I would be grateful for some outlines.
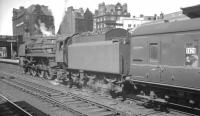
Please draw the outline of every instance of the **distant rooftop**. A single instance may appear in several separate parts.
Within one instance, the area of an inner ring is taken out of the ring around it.
[[[192,18],[196,18],[200,17],[200,5],[194,5],[196,6],[184,7],[186,8],[181,8],[183,12],[183,14],[184,14],[189,17]]]
[[[40,12],[42,12],[42,14],[52,16],[52,12],[51,11],[48,7],[49,6],[47,6],[36,4],[37,5],[32,5],[27,8],[24,8],[22,5],[19,9],[13,8],[13,10],[14,16],[12,17],[19,17],[25,14],[26,13],[32,14]]]

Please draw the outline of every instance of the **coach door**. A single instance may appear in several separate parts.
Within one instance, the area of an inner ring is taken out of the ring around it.
[[[151,38],[149,42],[148,40],[149,55],[149,75],[148,73],[149,78],[148,80],[152,82],[156,82],[154,83],[160,82],[160,63],[161,59],[160,54],[160,40],[155,38],[152,38],[152,40]]]

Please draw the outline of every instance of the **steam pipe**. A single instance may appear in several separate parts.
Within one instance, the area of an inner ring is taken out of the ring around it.
[[[73,37],[79,34],[80,33],[76,33],[71,36],[66,38],[65,41],[67,41],[67,47],[69,44],[69,40],[73,41],[72,40],[72,36]]]

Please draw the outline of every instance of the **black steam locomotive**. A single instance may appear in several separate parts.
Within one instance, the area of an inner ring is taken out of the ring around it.
[[[200,64],[199,60],[200,46],[200,18],[174,22],[159,23],[155,24],[143,25],[137,28],[131,36],[126,30],[120,29],[114,29],[105,33],[101,34],[70,35],[66,37],[56,37],[38,38],[29,43],[28,42],[21,46],[20,52],[25,51],[21,53],[21,57],[29,62],[29,71],[33,76],[38,75],[41,77],[46,77],[50,79],[54,78],[67,77],[66,75],[82,77],[86,76],[94,79],[93,85],[103,88],[110,88],[104,80],[106,79],[110,80],[121,81],[123,77],[129,75],[137,87],[137,93],[142,93],[148,95],[153,92],[159,98],[166,99],[171,102],[183,105],[194,107],[200,109]]]

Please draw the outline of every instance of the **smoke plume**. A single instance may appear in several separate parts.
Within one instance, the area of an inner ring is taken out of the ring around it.
[[[41,31],[44,36],[52,36],[53,35],[52,30],[51,30],[47,28],[46,29],[45,23],[41,22],[41,20],[38,20],[39,26],[40,31]]]

